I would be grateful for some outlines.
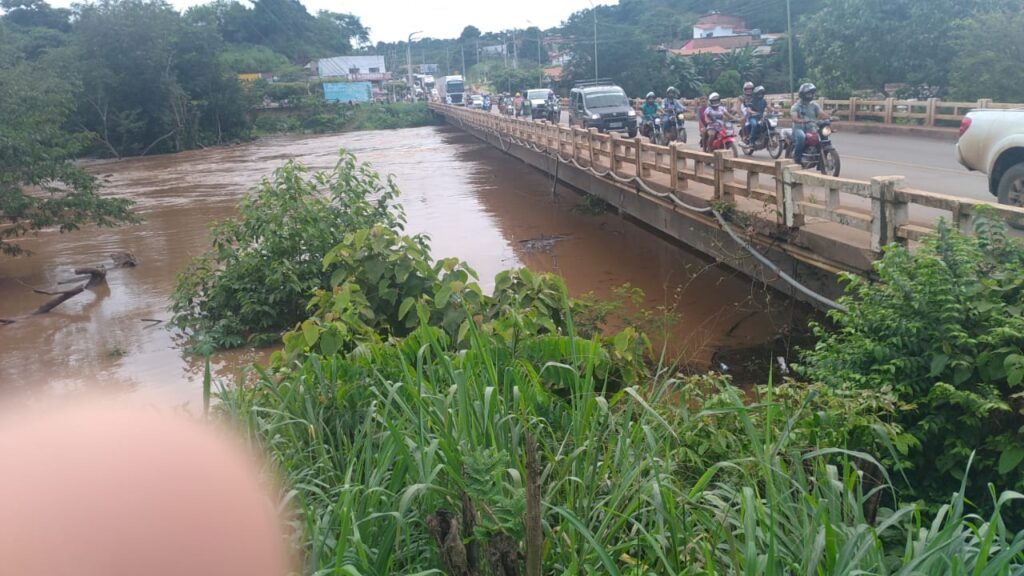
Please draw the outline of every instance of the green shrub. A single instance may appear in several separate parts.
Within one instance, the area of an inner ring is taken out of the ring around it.
[[[874,268],[877,281],[846,275],[847,295],[841,301],[850,311],[830,313],[834,327],[815,326],[819,343],[804,355],[803,373],[810,379],[842,389],[893,392],[900,403],[896,421],[918,440],[905,459],[916,492],[933,502],[942,502],[958,488],[968,459],[976,452],[969,494],[983,502],[989,482],[1019,490],[1024,489],[1020,465],[1024,457],[1024,421],[1022,397],[1024,378],[1024,251],[1018,241],[1008,239],[1002,225],[982,217],[975,236],[966,236],[943,226],[913,254],[903,247],[889,246]]]
[[[213,249],[194,260],[178,278],[172,302],[173,322],[191,336],[218,348],[236,347],[249,342],[264,344],[277,341],[281,333],[306,317],[306,304],[315,289],[329,286],[331,274],[324,271],[323,258],[349,231],[377,225],[400,229],[405,218],[395,201],[399,191],[390,180],[384,181],[366,165],[357,165],[354,156],[343,153],[334,171],[309,174],[303,166],[291,160],[266,179],[241,203],[238,216],[217,225],[213,231]]]
[[[998,512],[1019,495],[993,496],[995,513],[987,520],[970,515],[962,491],[934,518],[924,518],[911,506],[871,506],[879,495],[895,496],[885,473],[870,455],[838,449],[822,442],[846,443],[850,434],[883,425],[857,395],[835,395],[829,387],[765,389],[745,404],[744,393],[718,378],[685,383],[660,378],[646,391],[631,386],[609,397],[602,396],[597,357],[578,347],[546,361],[530,357],[523,346],[511,351],[500,335],[470,328],[468,347],[457,346],[440,330],[424,325],[398,340],[369,341],[346,354],[302,356],[285,373],[267,374],[252,387],[222,391],[220,409],[241,424],[267,451],[288,485],[281,497],[297,508],[292,525],[309,574],[480,573],[483,556],[511,547],[509,562],[517,567],[524,548],[526,485],[538,481],[545,543],[541,553],[545,574],[873,574],[1020,573],[1024,538],[1006,530]],[[441,554],[431,528],[441,518],[463,530],[453,534],[477,564],[473,571],[451,571],[452,555]],[[538,443],[539,473],[531,473],[526,454],[529,436]],[[556,373],[569,393],[558,395],[547,386],[546,373]],[[856,418],[819,421],[814,414],[837,409]],[[876,472],[876,481],[864,483],[864,469]]]

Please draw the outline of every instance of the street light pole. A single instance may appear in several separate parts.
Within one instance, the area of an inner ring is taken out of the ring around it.
[[[542,32],[539,26],[534,25],[531,20],[527,20],[527,23],[537,28],[537,53],[538,75],[538,87],[543,87],[543,70],[541,54],[541,36]]]
[[[596,8],[591,0],[588,0],[589,5],[590,3],[593,19],[593,28],[594,32],[593,36],[594,48],[594,71],[595,69],[594,77],[595,81],[599,77],[598,70],[598,54],[597,31],[597,27]]]
[[[412,100],[414,100],[414,95],[411,60],[411,43],[413,36],[423,32],[421,31],[409,33],[407,41],[407,77],[409,94]]]
[[[512,30],[512,36],[513,58],[513,69],[518,69],[518,62],[517,45],[515,35],[515,27]]]
[[[792,23],[790,5],[790,0],[786,0],[787,20],[787,40],[788,56],[789,82],[790,100],[793,100],[794,88],[793,53],[793,48],[794,38],[792,30]]]

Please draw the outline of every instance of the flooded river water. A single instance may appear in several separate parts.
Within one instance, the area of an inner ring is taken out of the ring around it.
[[[22,243],[34,256],[0,259],[0,319],[22,316],[47,300],[29,287],[53,288],[72,276],[73,267],[103,264],[114,251],[132,251],[140,265],[108,272],[107,285],[73,298],[48,314],[30,317],[0,328],[0,392],[21,392],[31,395],[95,390],[154,393],[174,403],[199,403],[203,363],[182,354],[165,322],[174,279],[190,258],[207,249],[210,223],[233,216],[239,197],[291,157],[315,169],[332,168],[342,147],[396,179],[408,220],[407,232],[429,234],[434,256],[458,256],[476,269],[486,290],[499,270],[520,266],[560,273],[573,293],[607,296],[625,282],[645,291],[648,305],[670,307],[680,318],[672,333],[670,348],[692,367],[708,366],[720,350],[761,346],[775,338],[800,311],[738,274],[674,245],[637,224],[613,214],[585,215],[573,209],[582,196],[563,187],[552,197],[550,178],[472,137],[447,127],[300,137],[282,136],[243,145],[161,156],[89,164],[88,169],[107,179],[106,193],[134,199],[143,224],[111,229],[88,229],[70,234],[45,232]],[[216,356],[215,369],[220,376],[231,379],[246,363],[263,358],[267,351],[242,350]]]

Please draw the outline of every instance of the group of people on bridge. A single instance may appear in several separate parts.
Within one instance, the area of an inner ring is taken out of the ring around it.
[[[701,135],[701,147],[706,150],[709,143],[727,122],[743,122],[740,136],[746,145],[758,142],[761,120],[767,115],[777,113],[765,96],[765,87],[748,82],[744,83],[742,95],[736,99],[737,104],[732,110],[723,105],[721,95],[716,91],[700,99],[696,115]],[[799,99],[791,106],[790,115],[793,125],[794,161],[800,164],[805,147],[806,131],[814,129],[813,124],[820,119],[827,119],[828,115],[815,100],[817,87],[811,83],[803,83],[799,89]],[[648,92],[641,109],[645,127],[649,127],[659,115],[680,114],[686,110],[675,87],[670,85],[659,107],[654,91]]]

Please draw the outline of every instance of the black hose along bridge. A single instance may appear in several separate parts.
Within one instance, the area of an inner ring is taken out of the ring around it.
[[[558,182],[602,199],[619,212],[784,293],[824,309],[841,308],[833,299],[839,294],[838,272],[870,275],[872,265],[886,244],[899,243],[913,248],[919,240],[936,229],[940,219],[965,232],[972,232],[981,207],[986,207],[991,215],[1024,226],[1024,209],[907,188],[901,176],[879,176],[867,181],[839,178],[802,170],[790,160],[767,161],[734,157],[725,150],[710,154],[677,142],[665,147],[634,138],[545,122],[522,119],[431,102],[431,109],[459,128],[548,174]]]

